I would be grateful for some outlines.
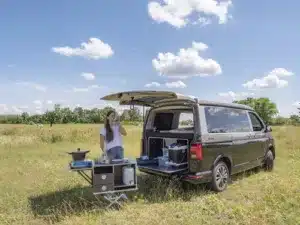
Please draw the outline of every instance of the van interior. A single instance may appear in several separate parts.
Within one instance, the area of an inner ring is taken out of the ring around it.
[[[150,112],[145,123],[144,137],[143,142],[143,156],[148,157],[145,159],[138,159],[139,168],[154,170],[171,174],[186,170],[188,169],[188,154],[190,143],[194,137],[194,115],[192,106],[166,106],[153,109]],[[168,158],[164,157],[164,152],[167,152]],[[161,163],[163,157],[165,161]]]

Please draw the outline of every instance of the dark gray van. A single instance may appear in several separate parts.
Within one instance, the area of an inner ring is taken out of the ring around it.
[[[272,170],[274,165],[275,153],[274,141],[270,133],[272,128],[267,126],[259,116],[251,107],[239,104],[204,101],[188,96],[166,91],[132,91],[113,94],[101,98],[102,100],[119,101],[119,105],[133,105],[150,107],[144,121],[141,144],[141,156],[136,160],[140,171],[145,173],[163,176],[178,176],[184,181],[194,184],[205,183],[211,183],[212,189],[218,192],[222,191],[226,189],[231,175],[257,167],[262,167],[268,170]]]

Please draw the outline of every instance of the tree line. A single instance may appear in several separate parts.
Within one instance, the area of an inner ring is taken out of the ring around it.
[[[278,113],[277,105],[268,98],[247,98],[247,99],[236,101],[233,102],[236,103],[247,105],[253,108],[267,124],[272,125],[300,125],[300,108],[298,108],[299,112],[298,111],[298,115],[292,115],[288,117],[279,116]]]
[[[42,114],[30,115],[26,112],[24,112],[20,115],[0,115],[0,123],[5,124],[50,124],[51,127],[54,124],[82,123],[104,123],[107,112],[115,109],[111,107],[106,107],[101,109],[97,108],[89,109],[85,109],[81,107],[77,107],[72,110],[68,107],[62,107],[58,104],[55,104],[53,110],[49,110]],[[121,121],[138,122],[142,121],[143,117],[142,113],[137,107],[132,109],[124,110],[120,117]]]
[[[44,114],[36,115],[30,115],[25,112],[20,115],[0,115],[0,123],[5,124],[50,124],[51,127],[54,124],[81,123],[103,123],[105,119],[106,115],[109,110],[115,110],[111,107],[106,107],[102,109],[97,108],[89,109],[85,109],[81,107],[77,107],[72,110],[68,107],[62,107],[58,104],[56,104],[53,110],[46,111]],[[300,107],[298,115],[293,115],[286,117],[278,116],[278,110],[276,104],[268,98],[249,98],[233,102],[236,103],[247,105],[253,108],[262,118],[267,124],[274,125],[300,125]],[[130,123],[137,123],[143,121],[143,114],[137,107],[132,109],[128,109],[123,111],[121,115],[121,121],[126,121]]]

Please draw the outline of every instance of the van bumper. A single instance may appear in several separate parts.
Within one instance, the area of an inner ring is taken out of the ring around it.
[[[200,172],[192,174],[187,174],[182,177],[182,179],[183,181],[195,184],[206,183],[211,182],[212,178],[212,171],[202,171],[204,172]]]

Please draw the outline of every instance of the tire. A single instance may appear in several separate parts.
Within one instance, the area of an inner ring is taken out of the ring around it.
[[[272,151],[270,150],[268,150],[268,152],[266,154],[264,162],[263,167],[265,171],[272,171],[274,167],[274,156]]]
[[[219,161],[215,167],[214,167],[212,175],[212,179],[211,186],[213,191],[217,192],[221,192],[227,189],[227,188],[230,178],[229,170],[226,164],[222,161]]]

